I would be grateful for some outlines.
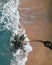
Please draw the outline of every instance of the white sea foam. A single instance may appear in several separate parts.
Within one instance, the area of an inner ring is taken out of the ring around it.
[[[3,5],[2,16],[0,18],[0,31],[2,31],[6,29],[11,31],[12,33],[12,37],[11,35],[10,41],[14,39],[15,34],[19,34],[20,35],[24,34],[24,36],[27,36],[24,29],[23,28],[19,29],[18,25],[19,23],[19,19],[20,17],[18,9],[19,4],[19,0],[9,0],[8,2]],[[12,53],[13,57],[11,60],[11,61],[10,65],[25,65],[26,60],[27,61],[28,54],[31,50],[32,52],[32,47],[31,47],[29,42],[24,42],[27,44],[23,46],[25,47],[24,48],[25,52],[21,49],[16,50],[16,53]],[[28,37],[26,37],[24,41],[29,41]],[[9,44],[12,45],[12,43]]]
[[[17,26],[18,23],[19,23],[19,18],[20,18],[19,13],[17,9],[18,9],[18,6],[19,6],[19,0],[10,0],[8,2],[3,5],[2,15],[0,19],[0,23],[2,23],[0,24],[0,32],[2,30],[2,31],[6,29],[8,29],[8,30],[13,30],[17,28],[19,28]],[[1,24],[3,24],[2,26]],[[3,29],[3,30],[2,30]]]

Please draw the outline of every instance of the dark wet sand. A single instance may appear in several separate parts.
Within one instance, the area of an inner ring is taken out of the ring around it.
[[[36,13],[37,15],[35,20],[34,20],[32,25],[26,25],[24,26],[26,30],[26,34],[27,33],[30,40],[35,40],[33,39],[37,40],[36,39],[44,40],[48,40],[52,41],[52,21],[48,19],[50,18],[49,17],[43,17],[43,13],[44,15],[45,16],[45,14],[49,13],[50,9],[49,11],[50,7],[47,7],[51,4],[49,4],[50,0],[23,0],[22,2],[21,0],[21,4],[20,7],[23,8],[32,8],[33,9],[33,13]],[[44,47],[45,46],[41,43],[31,43],[32,48],[33,46],[33,51],[30,53],[28,57],[29,57],[27,62],[26,65],[52,65],[52,50],[51,52],[48,48]],[[23,24],[22,23],[22,25],[23,25]]]

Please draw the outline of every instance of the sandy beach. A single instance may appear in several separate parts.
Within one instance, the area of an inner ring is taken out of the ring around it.
[[[21,1],[21,5],[20,5],[20,8],[31,8],[33,12],[31,12],[29,11],[31,14],[34,14],[35,17],[35,19],[31,21],[33,23],[28,25],[24,25],[24,28],[25,28],[26,32],[30,40],[37,40],[38,39],[38,40],[49,40],[52,41],[52,35],[51,34],[52,34],[51,28],[52,28],[52,23],[50,23],[50,21],[48,20],[47,11],[48,10],[48,6],[49,6],[49,0],[23,0],[23,1]],[[42,43],[32,43],[32,42],[30,43],[33,49],[33,51],[31,53],[30,52],[28,57],[28,61],[27,62],[26,65],[52,65],[51,59],[52,59],[51,55],[52,56],[52,54],[48,55],[50,50],[45,47],[44,46]],[[20,11],[20,13],[23,13],[23,11]],[[35,15],[36,14],[36,15]],[[23,25],[23,24],[22,24]],[[51,58],[50,58],[51,57]],[[50,59],[50,60],[49,60]]]

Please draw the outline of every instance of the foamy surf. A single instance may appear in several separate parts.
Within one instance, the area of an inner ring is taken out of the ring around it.
[[[19,19],[20,17],[18,9],[19,4],[19,0],[9,0],[8,2],[3,5],[3,7],[2,11],[0,10],[2,12],[2,16],[0,18],[0,31],[4,31],[6,29],[11,31],[12,33],[12,37],[11,35],[10,41],[11,42],[13,39],[14,41],[14,36],[18,34],[20,35],[24,34],[24,36],[26,36],[25,40],[23,41],[29,41],[29,40],[25,32],[25,30],[21,25],[21,28],[18,27],[19,23],[20,25]],[[31,50],[32,52],[32,47],[31,47],[29,42],[25,42],[26,44],[27,45],[23,45],[25,51],[24,53],[22,49],[20,49],[16,50],[16,53],[12,52],[13,58],[12,57],[11,61],[10,65],[25,65],[26,60],[27,61],[28,54]],[[12,45],[12,43],[10,43],[10,45],[11,47]]]

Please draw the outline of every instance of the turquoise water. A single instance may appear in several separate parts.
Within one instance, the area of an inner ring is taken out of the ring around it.
[[[1,32],[0,33],[0,65],[10,65],[10,63],[12,56],[10,52],[10,48],[9,41],[10,43],[11,32],[6,30]]]
[[[9,2],[11,2],[11,0],[0,0],[0,65],[10,65],[12,59],[12,55],[10,51],[10,44],[9,43],[10,43],[10,39],[12,35],[11,32],[13,32],[15,28],[16,29],[16,27],[13,27],[16,26],[18,21],[19,21],[19,14],[17,13],[17,15],[14,16],[14,14],[13,14],[13,7],[15,12],[15,14],[17,9],[16,8],[18,4],[18,1],[17,1],[17,5],[15,6],[15,0],[14,1],[12,0],[12,3],[9,4]],[[5,6],[5,7],[4,7],[4,4],[7,3]],[[13,16],[11,16],[11,13],[12,13]],[[9,9],[8,9],[8,6],[9,6]],[[11,12],[11,9],[12,9],[12,12]],[[12,28],[13,30],[11,31]],[[10,1],[8,2],[8,1]],[[11,7],[11,9],[10,8]],[[8,11],[8,10],[10,10]],[[8,14],[8,13],[10,13]],[[8,3],[7,2],[8,2]],[[14,3],[13,2],[14,2]],[[10,4],[11,4],[11,5]],[[12,5],[13,4],[13,5]],[[10,6],[9,5],[10,5]],[[14,5],[14,6],[13,5]],[[3,8],[4,7],[4,8]],[[14,22],[15,21],[15,22]]]
[[[3,30],[5,31],[0,31],[0,65],[10,65],[11,60],[12,56],[10,51],[10,47],[9,43],[10,43],[11,32],[7,30]],[[7,0],[0,0],[0,4],[1,3],[3,4],[7,2]],[[0,5],[0,10],[2,9],[2,5]],[[0,11],[0,16],[1,16],[1,12]],[[0,23],[0,25],[1,25],[1,24]]]

